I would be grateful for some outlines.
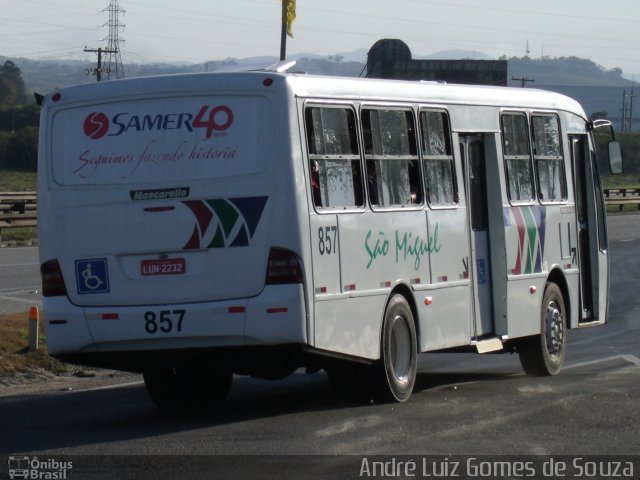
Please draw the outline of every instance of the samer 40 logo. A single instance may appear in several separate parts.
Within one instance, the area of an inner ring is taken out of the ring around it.
[[[84,119],[83,128],[86,136],[95,140],[108,136],[118,136],[133,131],[137,132],[148,131],[185,130],[192,132],[196,129],[204,128],[206,138],[221,134],[230,128],[234,120],[233,110],[225,105],[203,105],[195,115],[187,112],[160,114],[133,114],[125,112],[115,114],[111,118],[102,112],[92,112]]]

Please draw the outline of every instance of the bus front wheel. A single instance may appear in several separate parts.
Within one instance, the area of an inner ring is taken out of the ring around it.
[[[527,374],[533,376],[545,376],[558,375],[564,363],[566,355],[566,312],[564,299],[561,289],[554,283],[548,283],[545,290],[541,307],[541,334],[521,341],[518,351],[522,367]]]
[[[417,349],[416,332],[413,315],[410,306],[402,295],[396,294],[390,300],[384,315],[381,344],[381,360],[374,366],[377,397],[384,401],[404,402],[410,397],[415,383],[417,367]]]

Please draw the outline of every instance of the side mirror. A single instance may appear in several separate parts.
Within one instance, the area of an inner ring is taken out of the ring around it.
[[[623,165],[622,154],[621,150],[620,143],[616,141],[612,141],[608,143],[609,164],[610,170],[612,174],[621,174],[623,171]]]

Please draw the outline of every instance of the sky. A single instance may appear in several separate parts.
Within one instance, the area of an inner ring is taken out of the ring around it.
[[[325,56],[362,49],[367,50],[380,38],[399,38],[409,45],[414,58],[422,58],[439,51],[455,49],[482,52],[491,58],[525,56],[528,48],[531,58],[573,56],[591,59],[606,69],[620,67],[628,78],[640,79],[640,1],[633,0],[434,0],[297,0],[297,17],[293,25],[294,38],[287,38],[287,54],[312,53]],[[281,0],[117,0],[119,8],[124,11],[118,18],[124,28],[118,29],[123,63],[184,62],[196,63],[223,59],[279,55]],[[48,60],[75,59],[95,61],[95,54],[84,53],[83,48],[107,47],[109,0],[0,0],[0,55]]]

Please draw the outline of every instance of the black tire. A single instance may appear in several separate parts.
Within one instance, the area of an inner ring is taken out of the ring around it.
[[[204,405],[220,403],[227,397],[232,381],[232,372],[217,366],[209,365],[209,368],[197,367],[182,365],[163,365],[145,369],[143,376],[148,395],[157,406],[164,407],[187,405]]]
[[[567,312],[563,295],[559,287],[554,283],[548,283],[545,290],[541,307],[541,334],[522,340],[518,349],[520,361],[525,373],[531,376],[550,376],[557,375],[561,370],[566,357],[566,318]]]
[[[385,312],[382,331],[381,348],[381,359],[374,367],[374,386],[377,399],[384,401],[399,402],[404,402],[408,400],[414,388],[417,368],[417,346],[416,333],[413,315],[410,306],[402,295],[396,294],[390,299]]]

